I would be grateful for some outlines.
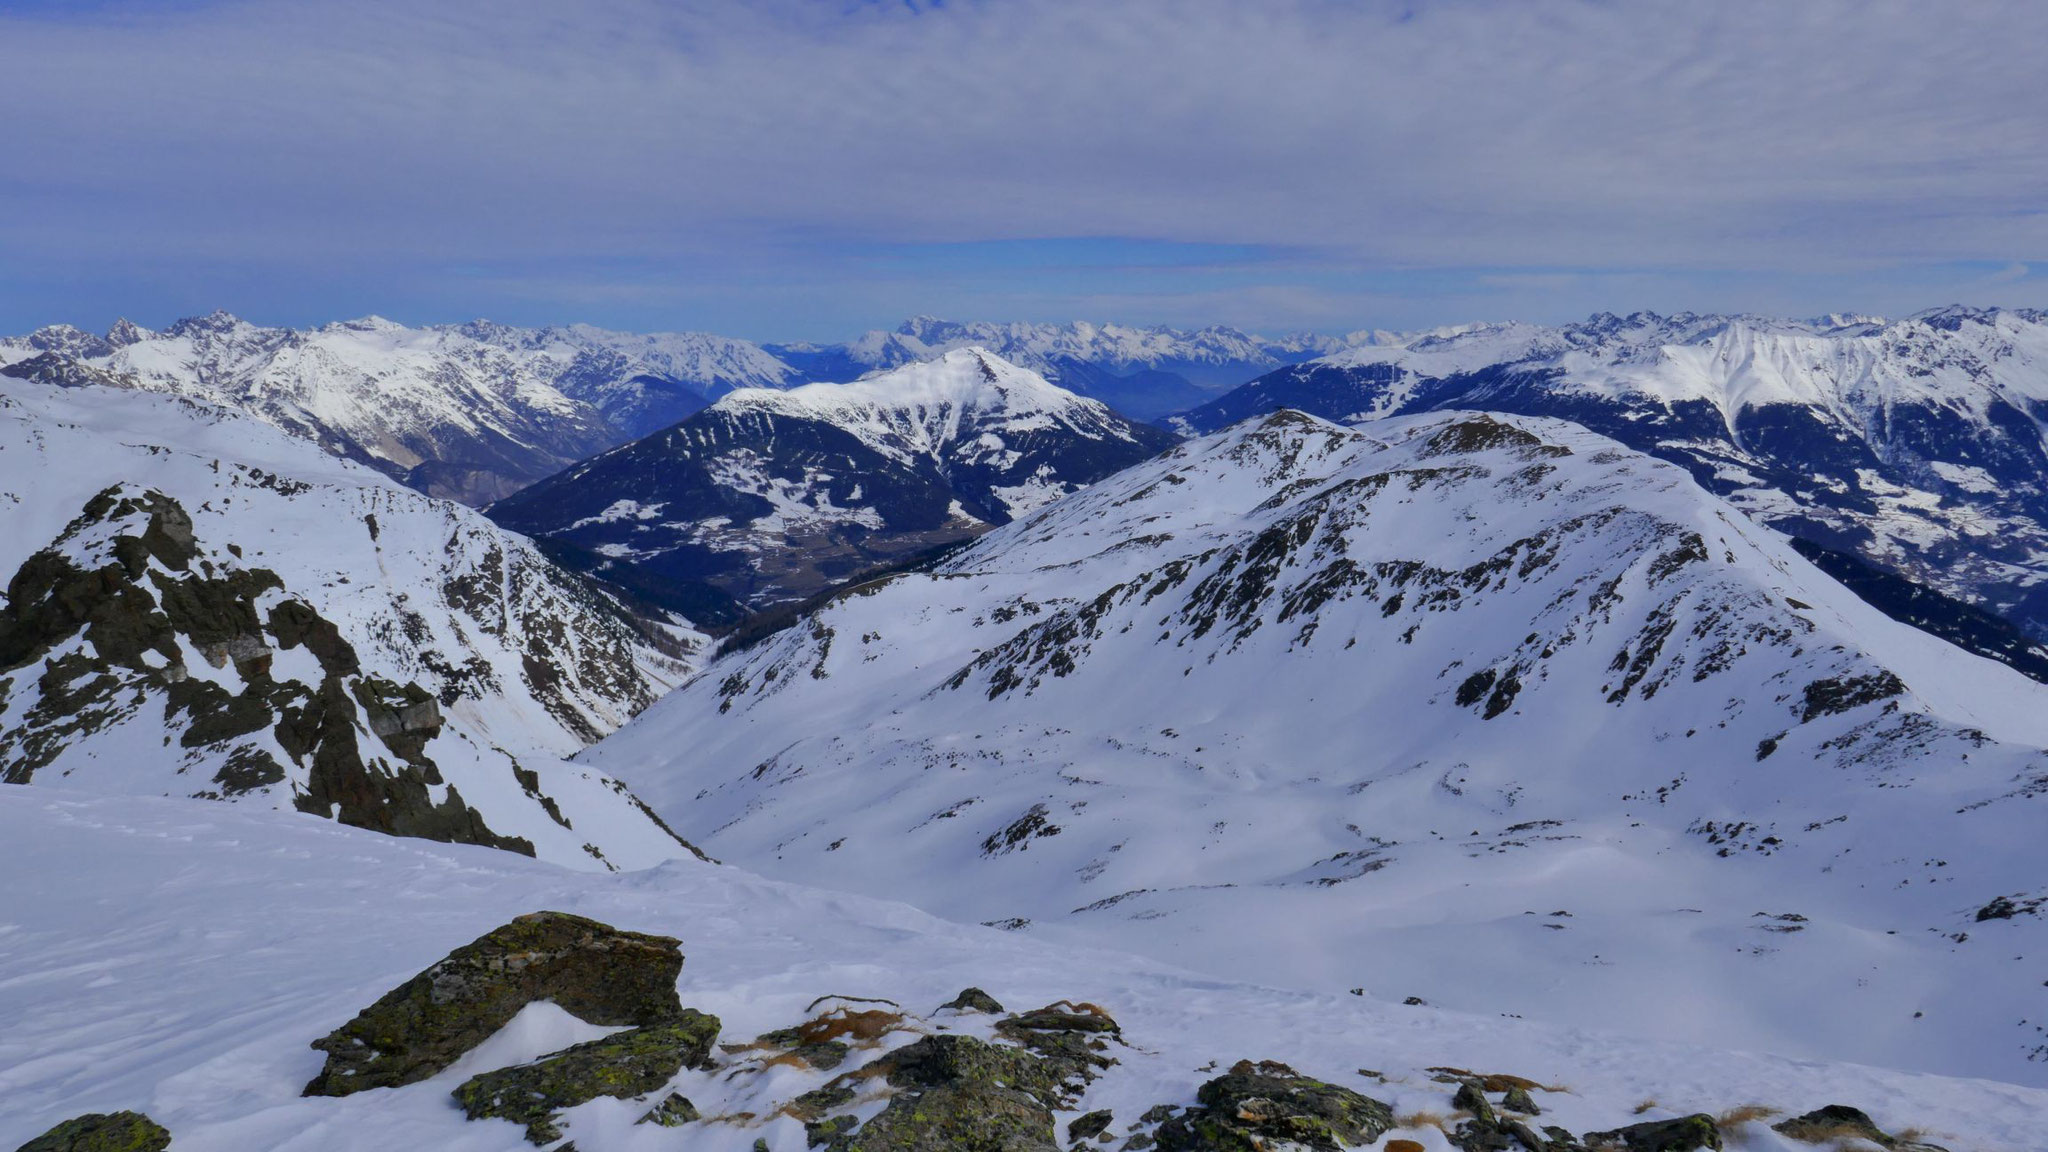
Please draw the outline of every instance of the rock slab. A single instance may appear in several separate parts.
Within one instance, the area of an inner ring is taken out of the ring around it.
[[[311,1047],[328,1054],[324,1067],[303,1091],[306,1096],[342,1096],[372,1088],[395,1087],[420,1081],[452,1065],[460,1056],[497,1031],[530,1002],[549,1000],[587,1024],[644,1028],[684,1016],[675,985],[684,959],[675,938],[623,931],[591,919],[560,912],[538,912],[518,918],[464,946],[390,992]]]

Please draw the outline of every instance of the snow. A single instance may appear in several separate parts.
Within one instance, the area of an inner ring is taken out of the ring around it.
[[[686,961],[678,988],[685,1004],[720,1016],[728,1042],[801,1021],[811,1000],[831,994],[886,997],[924,1014],[968,984],[983,987],[1016,1010],[1071,997],[1105,1005],[1124,1027],[1116,1065],[1089,1089],[1081,1107],[1114,1109],[1120,1127],[1155,1103],[1191,1104],[1196,1086],[1239,1058],[1274,1059],[1391,1103],[1398,1114],[1448,1110],[1449,1086],[1430,1081],[1428,1067],[1446,1065],[1519,1074],[1566,1090],[1539,1093],[1547,1121],[1581,1131],[1633,1122],[1638,1104],[1655,1100],[1642,1119],[1759,1104],[1794,1113],[1834,1101],[1862,1106],[1891,1131],[1914,1125],[1958,1152],[2030,1152],[2048,1105],[2043,1089],[1657,1042],[1347,995],[1311,993],[1209,978],[1163,962],[942,921],[900,904],[810,889],[690,861],[623,875],[581,874],[483,849],[394,840],[305,818],[278,820],[194,801],[92,796],[28,787],[0,790],[0,867],[12,875],[63,876],[64,884],[11,885],[0,904],[0,1144],[11,1146],[83,1111],[142,1110],[169,1128],[180,1152],[281,1147],[303,1152],[428,1147],[466,1152],[527,1149],[519,1129],[503,1122],[466,1122],[447,1093],[470,1071],[593,1034],[545,1004],[530,1008],[462,1065],[423,1083],[336,1099],[298,1096],[321,1062],[308,1045],[400,981],[512,916],[547,907],[682,939]],[[794,1121],[736,1118],[821,1083],[825,1076],[786,1068],[755,1076],[687,1071],[672,1084],[709,1116],[735,1117],[678,1131],[631,1124],[647,1106],[602,1099],[568,1113],[568,1133],[588,1152],[690,1148],[744,1152],[760,1137],[776,1152],[800,1152],[804,1133]],[[1748,1152],[1806,1150],[1752,1124],[1730,1146]],[[916,1027],[987,1034],[986,1017],[930,1015]],[[1392,1132],[1449,1152],[1434,1128]]]
[[[164,492],[185,507],[211,563],[274,571],[285,588],[271,597],[303,599],[340,628],[369,672],[444,695],[446,727],[428,753],[497,834],[529,838],[543,855],[580,867],[603,867],[583,846],[594,842],[620,867],[650,865],[684,850],[643,816],[612,780],[560,759],[623,723],[641,703],[685,677],[692,664],[656,650],[540,556],[532,544],[458,505],[431,499],[246,417],[189,400],[110,388],[57,389],[6,378],[0,397],[0,500],[8,509],[8,532],[0,535],[0,571],[10,575],[34,552],[51,544],[94,495],[114,484]],[[157,704],[72,747],[36,777],[111,792],[185,795],[211,786],[212,771],[178,759]],[[515,766],[535,771],[573,830],[550,817],[516,780]],[[37,694],[25,677],[15,693],[0,692],[0,719],[17,724]],[[321,677],[302,651],[275,653],[274,670],[316,685]],[[188,651],[185,667],[239,691],[239,677]],[[561,674],[552,689],[528,681],[528,657],[548,662]],[[290,783],[242,801],[290,809]],[[686,651],[706,638],[685,627],[678,636]],[[95,556],[89,541],[74,540],[66,548]],[[272,747],[278,764],[294,759]]]
[[[765,644],[725,658],[578,759],[622,778],[710,854],[776,877],[901,898],[960,921],[1016,921],[1037,939],[1129,949],[1223,977],[1328,992],[1362,985],[1385,996],[1689,1040],[2036,1083],[2044,1079],[2039,958],[2048,939],[2036,915],[1978,925],[1973,914],[1995,895],[2039,890],[2033,795],[2048,788],[2048,688],[1881,616],[1680,471],[1560,421],[1496,418],[1524,438],[1469,451],[1439,447],[1471,418],[1447,413],[1345,429],[1297,415],[1247,425],[1179,448],[989,534],[935,571],[870,584]],[[1833,713],[1807,704],[1831,684],[1878,683],[1888,671],[1903,693]],[[1487,693],[1506,676],[1519,687],[1490,718]]]
[[[826,422],[850,432],[878,451],[899,460],[939,455],[960,441],[982,441],[987,450],[1001,451],[1005,440],[976,419],[990,415],[1000,420],[1001,433],[1016,434],[1061,427],[1081,435],[1100,436],[1117,421],[1105,405],[1050,384],[1045,378],[977,347],[949,351],[933,360],[910,364],[848,383],[817,383],[784,390],[751,389],[732,392],[713,407],[737,417],[752,411]]]

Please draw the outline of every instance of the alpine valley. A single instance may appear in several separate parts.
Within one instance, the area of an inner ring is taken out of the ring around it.
[[[2048,316],[1951,308],[1905,320],[1602,316],[1581,324],[1266,338],[1231,330],[914,321],[837,345],[370,319],[288,330],[216,315],[99,335],[60,325],[0,343],[0,869],[0,1147],[615,1152],[1348,1152],[2033,1152],[2048,1143],[2048,929],[2037,809],[2047,791]]]
[[[802,599],[851,574],[964,540],[1154,454],[1175,441],[1171,434],[1136,423],[979,348],[954,350],[846,384],[813,384],[787,391],[737,390],[672,428],[590,460],[490,507],[491,518],[510,528],[605,556],[669,580],[709,582],[754,605]]]

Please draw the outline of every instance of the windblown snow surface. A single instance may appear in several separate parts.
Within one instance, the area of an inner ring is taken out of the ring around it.
[[[1649,1118],[1762,1105],[1797,1113],[1830,1101],[1860,1105],[1892,1132],[1913,1126],[1956,1152],[2034,1152],[2048,1098],[2042,1089],[1702,1048],[1506,1018],[1215,979],[1160,962],[942,921],[908,906],[796,886],[686,859],[628,875],[581,874],[485,849],[394,840],[304,817],[278,820],[190,800],[91,796],[40,788],[0,790],[0,866],[12,878],[0,920],[0,1146],[11,1147],[82,1111],[142,1110],[171,1130],[176,1152],[388,1152],[395,1149],[500,1152],[531,1148],[515,1123],[465,1120],[449,1091],[477,1070],[524,1060],[601,1032],[537,1003],[453,1069],[421,1083],[338,1098],[299,1096],[322,1059],[308,1044],[447,952],[520,913],[551,908],[682,939],[681,1002],[721,1017],[727,1041],[796,1023],[819,996],[889,997],[920,1016],[911,1027],[986,1035],[989,1019],[932,1012],[963,986],[979,985],[1017,1009],[1070,997],[1104,1005],[1124,1028],[1113,1066],[1088,1089],[1081,1107],[1114,1109],[1118,1128],[1158,1103],[1191,1104],[1197,1086],[1240,1058],[1274,1059],[1391,1103],[1399,1116],[1446,1111],[1451,1090],[1426,1072],[1439,1065],[1511,1072],[1559,1089],[1539,1092],[1546,1120],[1581,1131]],[[805,1129],[769,1106],[823,1083],[828,1075],[790,1066],[740,1076],[729,1066],[683,1073],[671,1084],[711,1118],[676,1130],[632,1123],[648,1106],[603,1098],[567,1112],[566,1132],[584,1152],[747,1152],[759,1138],[774,1152],[803,1152]],[[1753,1122],[1733,1130],[1729,1146],[1749,1152],[1812,1152]],[[1450,1152],[1440,1130],[1411,1124],[1387,1135]],[[888,1048],[917,1038],[910,1030],[886,1037]]]
[[[2048,689],[1880,615],[1676,469],[1561,421],[1455,413],[1391,419],[1352,430],[1287,411],[1184,445],[986,536],[930,574],[906,574],[855,589],[768,643],[726,657],[580,758],[622,778],[707,852],[765,874],[906,900],[946,917],[1003,925],[1031,938],[1125,948],[1225,978],[1383,997],[1705,1043],[2040,1084],[2048,1067],[2048,981],[2037,796],[2048,787]]]
[[[418,685],[438,699],[443,726],[425,748],[445,778],[499,835],[523,837],[544,857],[582,866],[644,866],[686,851],[609,778],[561,759],[625,720],[688,673],[704,638],[685,626],[634,625],[618,605],[547,562],[531,543],[454,504],[426,497],[249,418],[189,400],[99,387],[60,389],[9,379],[0,400],[0,503],[8,530],[0,536],[0,572],[11,576],[32,553],[52,546],[89,572],[108,562],[104,530],[70,533],[66,528],[99,493],[115,487],[132,497],[159,492],[182,505],[209,571],[268,570],[281,584],[258,607],[289,597],[310,605],[352,645],[365,675]],[[34,781],[92,790],[185,796],[221,792],[205,749],[178,749],[163,701],[123,691],[86,730],[66,737],[54,761],[34,770]],[[38,688],[41,660],[0,686],[0,712],[14,735],[48,694]],[[310,655],[302,650],[269,652],[277,677],[321,681]],[[242,802],[289,808],[302,774],[249,793]],[[184,666],[236,693],[240,663],[213,665],[195,655]],[[51,658],[92,644],[70,640]],[[278,764],[294,759],[271,747]]]

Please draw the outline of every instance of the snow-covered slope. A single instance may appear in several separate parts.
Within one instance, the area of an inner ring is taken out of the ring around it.
[[[103,338],[61,325],[0,342],[0,362],[8,373],[50,383],[76,383],[80,372],[98,373],[97,381],[198,398],[239,409],[345,457],[364,462],[427,493],[479,503],[500,496],[590,455],[673,422],[733,387],[780,385],[790,370],[752,344],[703,334],[628,335],[578,325],[534,330],[487,324],[412,328],[374,317],[302,330],[257,327],[222,312],[152,332],[125,323]]]
[[[668,578],[707,580],[756,605],[801,598],[848,574],[972,536],[1150,455],[1172,442],[1170,434],[1123,419],[1099,402],[1075,395],[982,349],[961,349],[850,383],[735,391],[675,427],[595,458],[490,507],[489,515],[508,527],[635,563]]]
[[[684,861],[628,876],[578,875],[481,849],[388,840],[313,821],[269,822],[218,805],[0,789],[0,869],[10,876],[65,877],[64,885],[9,884],[1,901],[0,1146],[12,1147],[80,1112],[144,1111],[171,1131],[175,1152],[432,1150],[502,1152],[531,1148],[515,1123],[465,1120],[449,1093],[464,1077],[606,1031],[535,1004],[453,1070],[415,1084],[336,1098],[299,1095],[322,1061],[309,1043],[444,954],[521,913],[553,908],[682,939],[681,1003],[719,1016],[723,1041],[738,1045],[863,997],[889,998],[910,1014],[898,1029],[852,1047],[843,1065],[821,1072],[793,1059],[763,1068],[760,1052],[717,1052],[715,1068],[686,1071],[639,1103],[601,1098],[566,1113],[566,1132],[584,1152],[747,1152],[760,1139],[771,1152],[804,1152],[806,1128],[780,1108],[849,1068],[933,1033],[988,1037],[993,1017],[933,1010],[971,984],[1018,1011],[1065,999],[1100,1004],[1122,1027],[1102,1044],[1114,1061],[1057,1119],[1060,1129],[1087,1110],[1111,1110],[1113,1141],[1123,1141],[1154,1107],[1194,1105],[1196,1088],[1240,1060],[1274,1060],[1390,1104],[1402,1123],[1372,1147],[1407,1138],[1434,1152],[1453,1147],[1422,1113],[1449,1118],[1455,1085],[1438,1081],[1443,1066],[1531,1078],[1546,1123],[1578,1133],[1667,1116],[1758,1107],[1793,1114],[1833,1102],[1863,1107],[1893,1133],[1913,1127],[1954,1152],[2034,1152],[2048,1097],[2041,1089],[1715,1050],[1353,997],[1218,981],[1133,956],[1067,947],[935,919],[905,906],[815,891]],[[1746,1152],[1817,1152],[1769,1131],[1765,1122],[1731,1123],[1726,1146]],[[633,1122],[668,1090],[684,1094],[706,1118],[675,1129]],[[849,1109],[865,1118],[881,1106],[864,1099]]]
[[[688,672],[703,638],[689,628],[639,620],[593,586],[550,565],[533,546],[462,507],[423,496],[248,418],[184,399],[101,387],[59,389],[10,378],[0,396],[0,500],[9,530],[0,539],[0,572],[12,577],[0,624],[0,772],[8,781],[149,794],[205,795],[326,814],[387,831],[494,843],[516,838],[543,856],[595,867],[599,858],[638,867],[684,850],[615,782],[559,759],[622,723]]]
[[[1883,617],[1679,470],[1563,422],[1458,413],[1401,418],[1351,430],[1288,411],[1188,444],[989,534],[936,569],[854,589],[763,646],[726,657],[580,758],[625,780],[714,855],[774,875],[907,899],[940,914],[1136,949],[1215,973],[1320,989],[1365,988],[1445,1005],[1818,1056],[2038,1081],[2048,1050],[2041,972],[2048,931],[2028,910],[2042,901],[2036,800],[2048,781],[2048,688]]]
[[[2040,640],[2048,640],[2048,319],[2039,312],[1949,308],[1894,323],[1847,315],[1795,322],[1744,316],[1604,316],[1560,328],[1498,324],[1352,350],[1268,375],[1181,417],[1183,428],[1208,432],[1255,414],[1287,406],[1344,422],[1433,409],[1486,409],[1567,418],[1686,467],[1700,482],[1759,519],[1831,552],[1848,555],[2014,620]]]
[[[979,346],[1083,395],[1094,397],[1131,416],[1146,420],[1199,403],[1215,389],[1231,387],[1277,367],[1333,352],[1348,345],[1344,340],[1307,334],[1270,339],[1218,325],[1192,331],[1108,324],[958,323],[921,315],[890,331],[873,330],[848,343],[835,345],[774,345],[769,349],[812,380],[841,379],[930,359],[948,351]]]

